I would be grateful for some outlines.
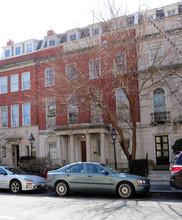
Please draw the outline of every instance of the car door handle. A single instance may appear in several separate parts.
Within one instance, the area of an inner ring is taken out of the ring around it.
[[[88,177],[93,177],[89,175]]]
[[[69,177],[71,175],[66,175]]]

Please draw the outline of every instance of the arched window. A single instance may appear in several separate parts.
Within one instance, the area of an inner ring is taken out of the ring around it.
[[[165,93],[164,89],[160,88],[158,88],[154,90],[153,95],[154,113],[155,112],[166,112],[166,102]]]

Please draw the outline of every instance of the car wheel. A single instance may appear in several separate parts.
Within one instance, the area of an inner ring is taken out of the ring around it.
[[[69,191],[69,187],[68,187],[67,183],[63,182],[58,182],[56,185],[55,189],[57,194],[60,196],[64,196],[68,195]]]
[[[132,184],[128,182],[122,182],[124,183],[120,183],[117,189],[117,193],[120,198],[125,198],[123,199],[131,198],[134,194],[134,188]]]
[[[17,180],[13,180],[10,185],[10,188],[11,192],[15,193],[19,193],[21,190],[21,183]]]

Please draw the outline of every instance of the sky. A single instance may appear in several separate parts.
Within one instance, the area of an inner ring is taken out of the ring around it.
[[[103,10],[108,4],[108,0],[0,0],[0,57],[2,53],[2,47],[7,45],[8,40],[10,39],[17,43],[27,40],[32,39],[43,39],[43,37],[47,35],[47,30],[54,30],[56,34],[60,34],[77,27],[83,27],[93,23],[93,11],[97,13]],[[178,2],[180,0],[111,0],[109,1],[114,2],[115,6],[120,9],[120,14],[131,14],[142,9],[147,7],[149,9],[157,8],[174,3]]]

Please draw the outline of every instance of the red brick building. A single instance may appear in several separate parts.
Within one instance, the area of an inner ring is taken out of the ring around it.
[[[110,136],[111,123],[106,109],[110,112],[112,116],[116,121],[121,120],[124,122],[124,117],[130,119],[130,109],[126,96],[121,90],[121,81],[116,70],[118,67],[121,74],[130,66],[133,72],[137,72],[137,65],[132,61],[136,59],[136,46],[134,41],[135,35],[134,29],[122,33],[118,31],[114,34],[115,50],[114,55],[109,44],[110,36],[104,29],[101,23],[94,26],[89,26],[85,28],[72,30],[64,34],[56,34],[52,31],[48,31],[47,35],[44,39],[39,41],[34,39],[15,44],[11,40],[4,48],[3,58],[0,62],[0,68],[1,92],[0,97],[2,146],[0,159],[3,164],[18,165],[18,161],[21,156],[30,155],[31,151],[38,157],[44,157],[49,155],[55,163],[62,165],[77,161],[94,161],[106,163],[113,163],[113,148]],[[128,93],[135,106],[135,117],[137,122],[139,121],[138,84],[137,74],[132,74],[132,77],[123,74],[125,85],[127,87]],[[31,133],[35,136],[35,141],[33,149],[30,149],[30,145],[28,139]],[[118,146],[117,151],[117,162],[121,163],[120,149]],[[121,119],[119,116],[121,112],[125,112]],[[125,45],[126,40],[131,42]],[[118,104],[121,100],[122,105]]]

